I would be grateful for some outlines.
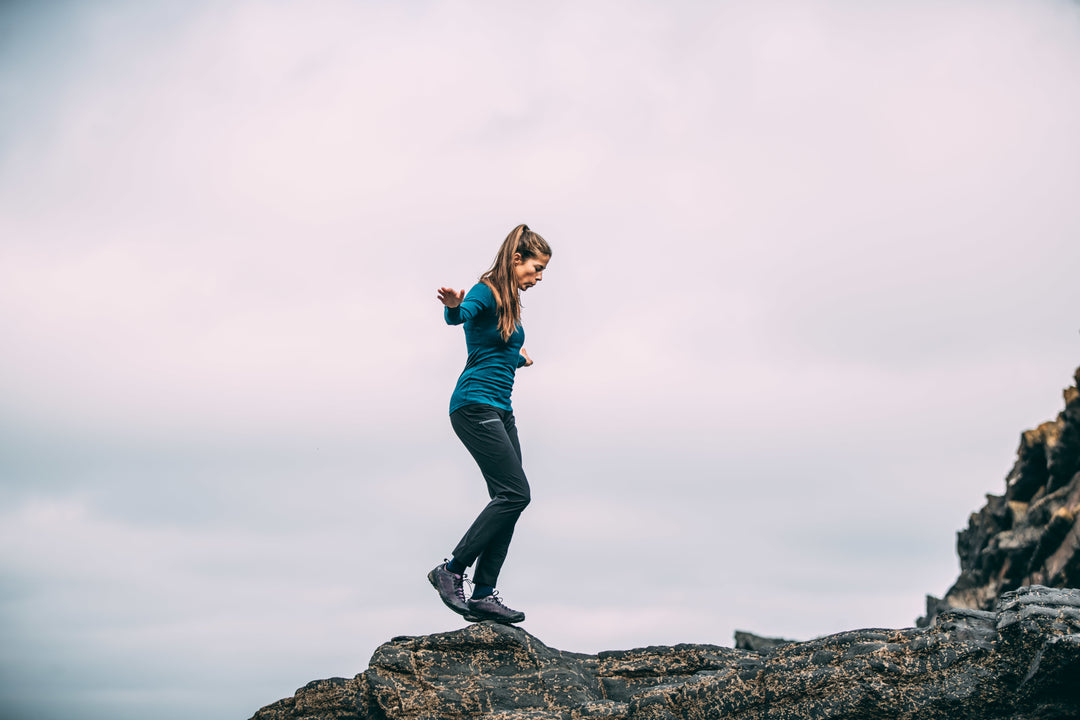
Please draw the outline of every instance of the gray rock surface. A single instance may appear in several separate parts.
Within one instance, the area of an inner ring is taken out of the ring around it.
[[[661,720],[723,718],[746,720],[873,720],[885,718],[931,720],[1074,720],[1080,716],[1080,590],[1035,587],[1005,593],[992,611],[957,609],[943,611],[928,628],[856,630],[758,652],[707,645],[675,645],[584,655],[551,649],[520,628],[484,623],[432,636],[395,638],[375,651],[369,669],[351,679],[336,678],[307,684],[293,696],[259,710],[251,720],[415,720],[439,718],[598,720]]]

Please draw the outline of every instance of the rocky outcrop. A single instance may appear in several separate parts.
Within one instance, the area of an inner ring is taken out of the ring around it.
[[[936,613],[948,608],[991,609],[1003,592],[1029,585],[1043,585],[1062,588],[1080,586],[1080,389],[1080,372],[1078,368],[1075,378],[1078,385],[1064,390],[1065,409],[1056,419],[1022,433],[1016,463],[1007,476],[1005,495],[988,495],[986,505],[970,517],[968,527],[958,534],[957,547],[962,573],[943,599],[927,596],[927,615],[918,622],[927,625]]]
[[[876,720],[880,719],[957,720],[1062,720],[1080,718],[1080,591],[1033,587],[1006,593],[992,611],[957,609],[943,611],[928,628],[856,630],[761,652],[705,645],[675,645],[586,655],[552,650],[520,628],[481,622],[453,632],[421,637],[397,637],[375,651],[369,669],[352,679],[337,678],[309,683],[292,697],[261,709],[251,720],[402,720],[478,718],[482,720],[662,720],[724,718],[743,720]]]
[[[854,630],[803,643],[736,632],[736,648],[701,645],[651,647],[587,655],[553,650],[520,628],[480,622],[446,634],[395,638],[377,649],[367,670],[351,679],[335,678],[311,682],[290,697],[259,710],[251,720],[424,720],[478,718],[482,720],[702,720],[720,717],[747,720],[1076,720],[1080,717],[1080,569],[1080,392],[1074,386],[1065,391],[1065,409],[1056,420],[1022,434],[1017,462],[1007,478],[1005,495],[991,495],[958,537],[961,575],[943,599],[927,597],[927,613],[916,628]]]

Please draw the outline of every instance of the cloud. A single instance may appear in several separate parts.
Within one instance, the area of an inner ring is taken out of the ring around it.
[[[728,642],[734,627],[799,638],[864,625],[908,624],[955,576],[951,536],[988,491],[1000,490],[1020,430],[1054,416],[1076,359],[1076,246],[1078,8],[1070,2],[819,3],[471,5],[275,4],[5,6],[0,13],[0,380],[0,484],[6,683],[0,703],[36,717],[135,717],[168,704],[179,716],[248,713],[315,677],[359,672],[374,646],[396,634],[444,631],[453,620],[430,596],[422,575],[448,551],[487,497],[471,460],[451,433],[444,412],[465,355],[459,329],[444,326],[433,289],[474,283],[510,227],[525,220],[555,247],[544,282],[525,296],[528,348],[538,364],[519,375],[514,397],[534,502],[522,519],[505,575],[508,599],[529,612],[529,629],[550,645],[585,651],[680,641]],[[623,592],[629,572],[645,579],[645,592]],[[72,691],[52,693],[57,667]]]

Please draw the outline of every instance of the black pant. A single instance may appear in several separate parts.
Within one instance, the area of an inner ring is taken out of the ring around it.
[[[478,585],[495,586],[511,540],[516,522],[520,514],[530,502],[530,490],[521,462],[521,452],[513,413],[489,405],[475,404],[460,408],[450,415],[453,429],[478,464],[487,484],[490,501],[472,524],[453,552],[454,558],[467,566],[476,561],[474,580]]]

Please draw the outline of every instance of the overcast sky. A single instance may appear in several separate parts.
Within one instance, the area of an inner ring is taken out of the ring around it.
[[[534,501],[522,517],[501,582],[507,603],[528,613],[524,627],[552,647],[585,652],[688,641],[730,645],[735,628],[801,639],[864,626],[910,627],[929,593],[942,594],[956,578],[955,535],[989,492],[1002,492],[1021,430],[1055,417],[1080,356],[1080,133],[1080,4],[1064,0],[889,2],[144,2],[0,3],[0,715],[9,720],[239,720],[315,678],[356,675],[384,640],[461,628],[425,581],[487,500],[479,472],[450,429],[446,405],[466,354],[461,329],[444,326],[435,288],[471,286],[512,226],[525,221],[555,249],[543,282],[525,295],[526,345],[537,364],[519,372],[514,401]]]

